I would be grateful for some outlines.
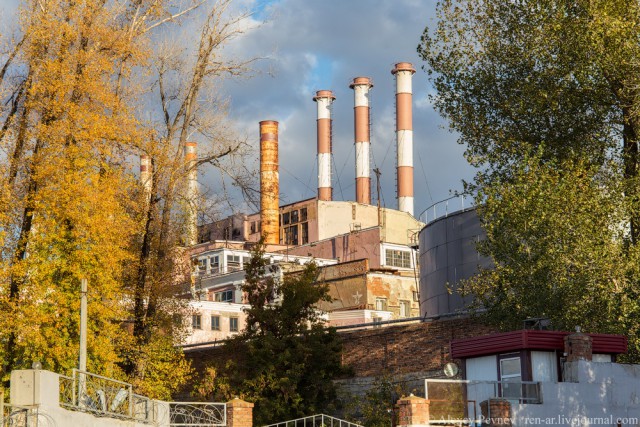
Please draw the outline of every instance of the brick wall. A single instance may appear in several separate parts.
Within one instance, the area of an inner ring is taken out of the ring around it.
[[[488,334],[497,330],[487,326],[474,319],[456,319],[385,327],[380,328],[340,333],[343,340],[343,364],[350,366],[355,377],[377,376],[384,372],[393,375],[429,371],[441,371],[443,365],[451,360],[449,354],[449,344],[452,339],[456,339]]]
[[[373,377],[383,374],[396,375],[432,371],[433,378],[441,375],[443,365],[451,360],[449,354],[449,344],[452,339],[469,337],[488,334],[497,331],[473,319],[455,319],[421,323],[417,323],[346,332],[339,333],[343,340],[343,349],[342,362],[352,368],[354,377]],[[226,354],[224,347],[192,350],[186,352],[188,358],[192,360],[195,368],[199,371],[208,363],[232,357],[237,358],[239,354]]]

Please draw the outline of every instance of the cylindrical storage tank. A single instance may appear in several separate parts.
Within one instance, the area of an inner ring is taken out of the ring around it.
[[[420,280],[420,298],[421,316],[431,317],[463,311],[474,299],[470,296],[462,298],[458,292],[461,280],[468,279],[478,272],[478,267],[490,268],[492,264],[490,258],[481,256],[475,247],[486,235],[474,208],[453,213],[435,220],[425,226],[419,234]]]
[[[279,182],[278,159],[278,121],[267,120],[259,122],[260,136],[260,183],[261,195],[260,210],[262,233],[266,244],[279,244]]]
[[[396,132],[397,154],[397,186],[398,210],[414,215],[413,149],[412,106],[412,77],[415,72],[415,70],[411,63],[406,62],[396,63],[394,70],[390,71],[396,76]]]
[[[196,166],[197,160],[197,143],[193,142],[187,142],[184,144],[185,152],[185,160],[187,171],[187,232],[186,243],[189,245],[195,245],[197,242],[197,198],[198,194],[197,183],[197,170]]]
[[[332,138],[332,130],[331,107],[335,97],[331,90],[316,91],[316,95],[313,99],[317,104],[317,144],[318,166],[318,199],[325,201],[332,201],[331,166]]]
[[[356,77],[350,85],[354,92],[354,132],[356,175],[356,202],[364,204],[371,204],[370,151],[370,115],[369,92],[373,85],[370,78],[366,77]]]

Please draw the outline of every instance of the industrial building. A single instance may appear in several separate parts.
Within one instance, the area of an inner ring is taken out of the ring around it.
[[[420,312],[417,253],[418,235],[424,224],[414,217],[412,101],[412,76],[416,71],[410,63],[400,62],[391,71],[396,81],[397,210],[372,204],[371,191],[370,143],[371,137],[369,95],[374,83],[367,77],[357,77],[350,83],[354,96],[355,200],[340,201],[333,198],[332,177],[332,106],[336,98],[331,90],[318,90],[313,98],[317,105],[317,149],[318,189],[316,197],[283,205],[279,205],[278,121],[266,120],[259,123],[260,145],[260,211],[252,213],[237,213],[221,220],[198,226],[197,233],[189,226],[190,253],[194,266],[193,294],[196,300],[228,304],[229,314],[222,311],[223,307],[192,304],[195,311],[192,321],[194,330],[207,329],[214,331],[206,336],[199,333],[189,339],[192,344],[197,335],[203,340],[222,338],[220,319],[242,317],[236,305],[245,303],[240,288],[244,276],[242,270],[250,248],[263,237],[268,257],[277,265],[279,274],[295,271],[292,265],[299,265],[313,259],[321,266],[320,279],[329,281],[336,302],[319,308],[327,311],[329,324],[341,325],[383,321],[392,319],[417,317]],[[189,200],[194,200],[197,189],[195,174],[189,174]],[[185,153],[195,158],[195,144],[190,144]],[[189,215],[190,224],[195,224],[195,215]]]

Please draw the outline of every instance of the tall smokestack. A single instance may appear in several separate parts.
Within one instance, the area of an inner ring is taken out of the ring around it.
[[[318,200],[331,201],[332,197],[331,171],[332,133],[331,105],[335,98],[331,90],[327,90],[316,91],[316,95],[313,99],[317,104],[317,142],[318,164]]]
[[[261,218],[263,237],[266,244],[279,244],[279,183],[278,160],[278,121],[267,120],[259,122],[260,128],[260,178],[261,200],[260,212]]]
[[[396,129],[397,151],[397,182],[398,210],[414,215],[413,160],[413,139],[412,116],[412,75],[416,72],[411,63],[405,62],[401,62],[396,64],[391,73],[396,76]]]
[[[149,155],[144,154],[140,156],[140,180],[144,189],[145,199],[148,204],[151,195],[152,187],[152,166],[151,159]]]
[[[356,77],[350,85],[350,88],[354,89],[354,111],[355,145],[356,177],[356,202],[364,204],[371,204],[370,165],[370,122],[369,91],[373,86],[369,77]]]
[[[187,142],[184,144],[185,148],[185,160],[187,171],[187,236],[186,241],[187,245],[191,246],[197,244],[197,199],[198,195],[197,182],[197,170],[196,166],[197,158],[197,143],[193,142]]]

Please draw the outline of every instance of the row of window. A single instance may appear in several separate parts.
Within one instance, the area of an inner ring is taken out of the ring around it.
[[[211,274],[221,272],[221,261],[219,255],[215,255],[207,258],[202,258],[198,260],[198,267],[200,272],[205,272],[208,270]],[[228,254],[226,257],[226,262],[227,270],[231,271],[240,270],[243,266],[249,262],[250,257],[246,257],[238,255]]]
[[[192,328],[202,330],[202,316],[198,314],[192,316]],[[220,322],[220,316],[211,316],[210,321],[211,319],[211,330],[217,331],[221,331]],[[238,332],[239,328],[238,327],[238,317],[229,317],[229,332]]]
[[[281,225],[295,224],[301,222],[307,221],[307,208],[302,208],[299,210],[293,210],[289,212],[286,212],[281,215]]]
[[[411,251],[392,249],[386,249],[385,254],[385,265],[403,268],[411,268]]]
[[[219,302],[233,302],[233,290],[224,290],[226,291],[216,292],[214,294],[214,301]]]

